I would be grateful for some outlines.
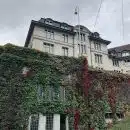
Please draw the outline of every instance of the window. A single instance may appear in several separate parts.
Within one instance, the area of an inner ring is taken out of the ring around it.
[[[55,27],[60,27],[60,24],[56,22],[54,24]]]
[[[115,66],[119,67],[119,61],[116,59],[111,60],[113,61],[113,66]]]
[[[66,47],[62,47],[63,56],[68,56],[68,48]]]
[[[96,42],[94,44],[94,49],[97,50],[101,50],[101,44]]]
[[[60,93],[59,92],[59,88],[56,87],[52,85],[49,85],[48,88],[47,93],[48,91],[47,97],[49,101],[58,100],[59,98]]]
[[[130,55],[129,52],[123,52],[122,55],[122,57],[129,56]]]
[[[62,24],[61,27],[62,29],[71,30],[71,27],[65,24]]]
[[[83,33],[79,34],[81,35],[81,41],[85,41],[85,34],[81,34]]]
[[[54,39],[54,32],[51,30],[46,30],[48,29],[45,30],[46,34],[46,38],[50,39]]]
[[[52,21],[46,20],[45,23],[47,24],[52,25],[53,22]]]
[[[53,114],[47,114],[46,117],[46,130],[53,130]]]
[[[79,54],[86,54],[86,45],[82,44],[78,44],[79,52]]]
[[[64,42],[68,42],[68,35],[67,34],[63,34],[63,36]]]
[[[65,93],[66,90],[65,87],[61,86],[60,89],[60,97],[62,101],[65,101],[66,98],[65,97],[66,94]]]
[[[30,130],[38,130],[39,119],[39,115],[37,113],[36,115],[32,115],[31,118]]]
[[[102,55],[96,54],[95,55],[95,63],[102,64]]]
[[[53,54],[54,49],[54,45],[53,44],[45,43],[44,42],[44,47],[43,48],[44,52],[50,53]]]
[[[46,93],[44,92],[46,92],[45,88],[41,85],[38,85],[37,90],[38,88],[37,92],[38,90],[37,95],[38,101],[42,99],[42,100],[46,100]]]
[[[81,33],[80,34],[80,40],[79,37],[79,32],[78,35],[78,40],[85,41],[85,34]]]
[[[52,30],[51,34],[50,38],[51,36],[51,39],[54,39],[54,32]]]

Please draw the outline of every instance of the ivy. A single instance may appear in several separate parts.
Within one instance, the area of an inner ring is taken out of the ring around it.
[[[120,82],[124,82],[129,76],[107,72],[103,71],[103,72],[92,69],[88,67],[87,63],[87,59],[84,59],[84,57],[78,58],[69,57],[55,56],[35,50],[27,48],[19,47],[9,44],[6,45],[0,47],[0,98],[0,124],[1,130],[25,130],[28,124],[28,117],[32,114],[43,113],[41,114],[51,113],[68,114],[72,122],[74,122],[74,116],[75,110],[78,110],[80,115],[80,121],[78,125],[82,125],[86,128],[97,128],[101,130],[105,129],[105,114],[109,109],[114,110],[117,106],[117,101],[116,96],[117,92],[109,94],[112,89],[119,87],[116,85]],[[66,89],[66,100],[62,100],[60,95],[61,87]],[[27,73],[23,75],[23,68],[27,68]],[[114,101],[114,104],[111,103],[111,101]],[[113,115],[115,112],[113,110]],[[108,84],[110,85],[108,88]]]

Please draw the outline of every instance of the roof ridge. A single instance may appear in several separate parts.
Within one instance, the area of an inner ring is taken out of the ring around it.
[[[112,49],[123,47],[129,45],[130,45],[130,44],[124,44],[126,45],[122,45],[111,48],[109,48],[109,50]]]

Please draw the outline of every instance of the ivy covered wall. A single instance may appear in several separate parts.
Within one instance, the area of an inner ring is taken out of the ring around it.
[[[79,58],[55,56],[49,54],[26,48],[19,47],[9,44],[0,47],[0,91],[0,124],[1,130],[25,130],[27,126],[28,122],[28,118],[31,114],[40,113],[44,114],[47,113],[52,113],[67,114],[72,118],[77,110],[80,113],[79,124],[87,128],[98,128],[102,130],[105,129],[105,113],[110,109],[115,116],[118,101],[117,96],[119,92],[118,87],[122,82],[126,82],[129,77],[126,75],[120,74],[116,74],[111,72],[99,71],[89,68],[86,61],[86,58]],[[27,68],[27,73],[24,74],[24,69]],[[65,90],[66,94],[65,93],[64,97],[62,92]]]

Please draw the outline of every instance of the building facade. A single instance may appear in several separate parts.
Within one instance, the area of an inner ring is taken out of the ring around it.
[[[130,74],[130,44],[128,44],[126,45],[120,46],[109,49],[108,48],[109,57],[111,60],[113,64],[113,66],[114,66],[119,70],[120,67],[121,72]]]
[[[73,26],[66,23],[55,21],[50,18],[42,18],[38,21],[36,21],[32,20],[30,27],[25,44],[25,47],[27,47],[35,49],[56,55],[66,56],[73,57],[85,56],[88,58],[88,62],[89,66],[90,66],[97,69],[104,70],[115,71],[121,73],[129,73],[130,67],[128,63],[126,63],[124,59],[118,56],[114,58],[112,54],[111,56],[111,50],[113,49],[108,49],[107,47],[111,42],[107,40],[105,40],[101,38],[99,33],[95,32],[94,33],[84,26],[80,25],[80,37],[79,34],[79,25]]]

